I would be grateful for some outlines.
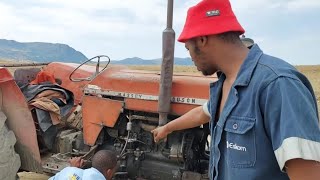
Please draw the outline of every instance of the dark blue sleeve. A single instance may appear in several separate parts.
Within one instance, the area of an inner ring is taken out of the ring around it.
[[[263,91],[260,97],[260,108],[264,119],[264,123],[267,134],[272,143],[273,149],[279,165],[280,169],[283,170],[286,161],[297,158],[303,158],[301,159],[320,161],[320,135],[319,122],[317,108],[317,103],[312,89],[309,89],[298,79],[286,77],[279,77],[270,83]]]

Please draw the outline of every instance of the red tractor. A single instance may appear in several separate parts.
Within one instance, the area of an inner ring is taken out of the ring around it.
[[[56,173],[67,165],[66,161],[70,156],[83,155],[90,151],[93,146],[97,149],[111,149],[118,152],[120,165],[119,174],[125,177],[142,177],[146,179],[181,179],[183,173],[193,173],[205,174],[208,166],[208,151],[206,151],[208,132],[205,126],[171,134],[166,142],[155,144],[153,140],[152,130],[161,124],[158,105],[161,98],[159,94],[161,74],[154,72],[131,70],[125,67],[108,67],[103,70],[96,71],[96,67],[89,65],[81,65],[65,63],[50,63],[42,69],[17,69],[13,78],[6,68],[0,68],[1,76],[0,80],[1,108],[1,135],[5,143],[1,150],[1,157],[7,157],[8,169],[15,172],[19,169],[21,160],[21,169],[32,171],[43,171]],[[208,97],[208,88],[210,82],[215,80],[215,78],[185,75],[174,75],[173,80],[167,121],[177,118],[193,108],[202,105]],[[42,116],[37,107],[32,106],[32,103],[37,96],[51,91],[64,92],[63,97],[68,102],[59,106],[61,113],[60,121],[56,124],[51,116]],[[48,83],[32,85],[28,83],[21,87],[17,86],[33,80],[40,73],[53,74],[55,79],[61,85]],[[16,150],[20,157],[13,152],[14,134],[17,139]],[[69,111],[63,116],[63,106],[69,106]],[[4,172],[10,172],[2,170],[0,174]]]
[[[0,179],[14,179],[18,169],[30,171],[55,173],[68,165],[67,160],[70,156],[82,156],[90,162],[90,155],[99,149],[112,149],[118,153],[119,163],[118,171],[115,175],[115,179],[207,179],[207,174],[209,154],[207,141],[209,134],[207,124],[193,129],[173,133],[168,136],[167,141],[156,144],[150,131],[182,115],[192,109],[205,103],[209,96],[209,82],[217,81],[215,77],[204,77],[193,75],[173,75],[173,67],[175,34],[172,28],[172,22],[173,0],[168,0],[168,24],[163,34],[163,60],[161,73],[145,71],[132,70],[122,66],[108,66],[111,60],[106,56],[98,56],[81,64],[63,63],[56,62],[50,63],[41,69],[37,68],[21,69],[16,70],[13,77],[6,68],[0,68],[0,137],[3,143],[0,147]]]

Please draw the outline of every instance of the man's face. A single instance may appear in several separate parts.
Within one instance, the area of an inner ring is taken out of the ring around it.
[[[207,54],[202,50],[199,47],[196,42],[198,40],[193,39],[186,42],[185,45],[186,49],[188,50],[192,60],[197,68],[197,70],[202,72],[203,75],[207,76],[212,75],[217,71],[215,67],[209,62],[211,62],[207,56]]]

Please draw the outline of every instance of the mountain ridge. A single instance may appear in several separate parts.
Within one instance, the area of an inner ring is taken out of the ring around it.
[[[66,44],[57,43],[37,42],[20,42],[13,40],[0,39],[0,58],[4,59],[21,60],[39,61],[44,62],[58,61],[75,62],[79,63],[80,62],[87,59],[85,55]]]
[[[137,57],[132,57],[130,58],[126,58],[121,60],[117,60],[111,61],[111,64],[131,65],[161,65],[162,59],[163,58],[151,59],[144,59]],[[193,65],[191,58],[185,58],[175,57],[174,60],[174,64],[177,65],[184,65],[189,66]]]
[[[0,39],[0,59],[20,61],[48,62],[58,61],[61,62],[79,63],[83,62],[88,59],[84,54],[76,50],[70,46],[66,44],[59,43],[37,42],[19,42],[15,40]],[[161,65],[162,58],[150,59],[143,59],[139,57],[132,57],[119,60],[112,60],[110,64],[131,65]],[[193,61],[189,58],[184,58],[174,57],[174,65],[193,65]]]

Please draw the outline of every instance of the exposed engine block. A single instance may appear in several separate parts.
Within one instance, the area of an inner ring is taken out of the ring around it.
[[[177,180],[182,179],[207,179],[208,159],[205,149],[207,142],[208,131],[204,128],[196,128],[184,131],[175,132],[169,135],[166,141],[161,142],[157,144],[153,142],[153,135],[150,131],[157,126],[157,118],[135,115],[125,116],[123,115],[114,128],[106,128],[100,136],[103,136],[105,141],[99,143],[103,144],[101,148],[115,150],[118,154],[120,164],[119,165],[119,169],[115,176],[116,179],[173,179]]]

